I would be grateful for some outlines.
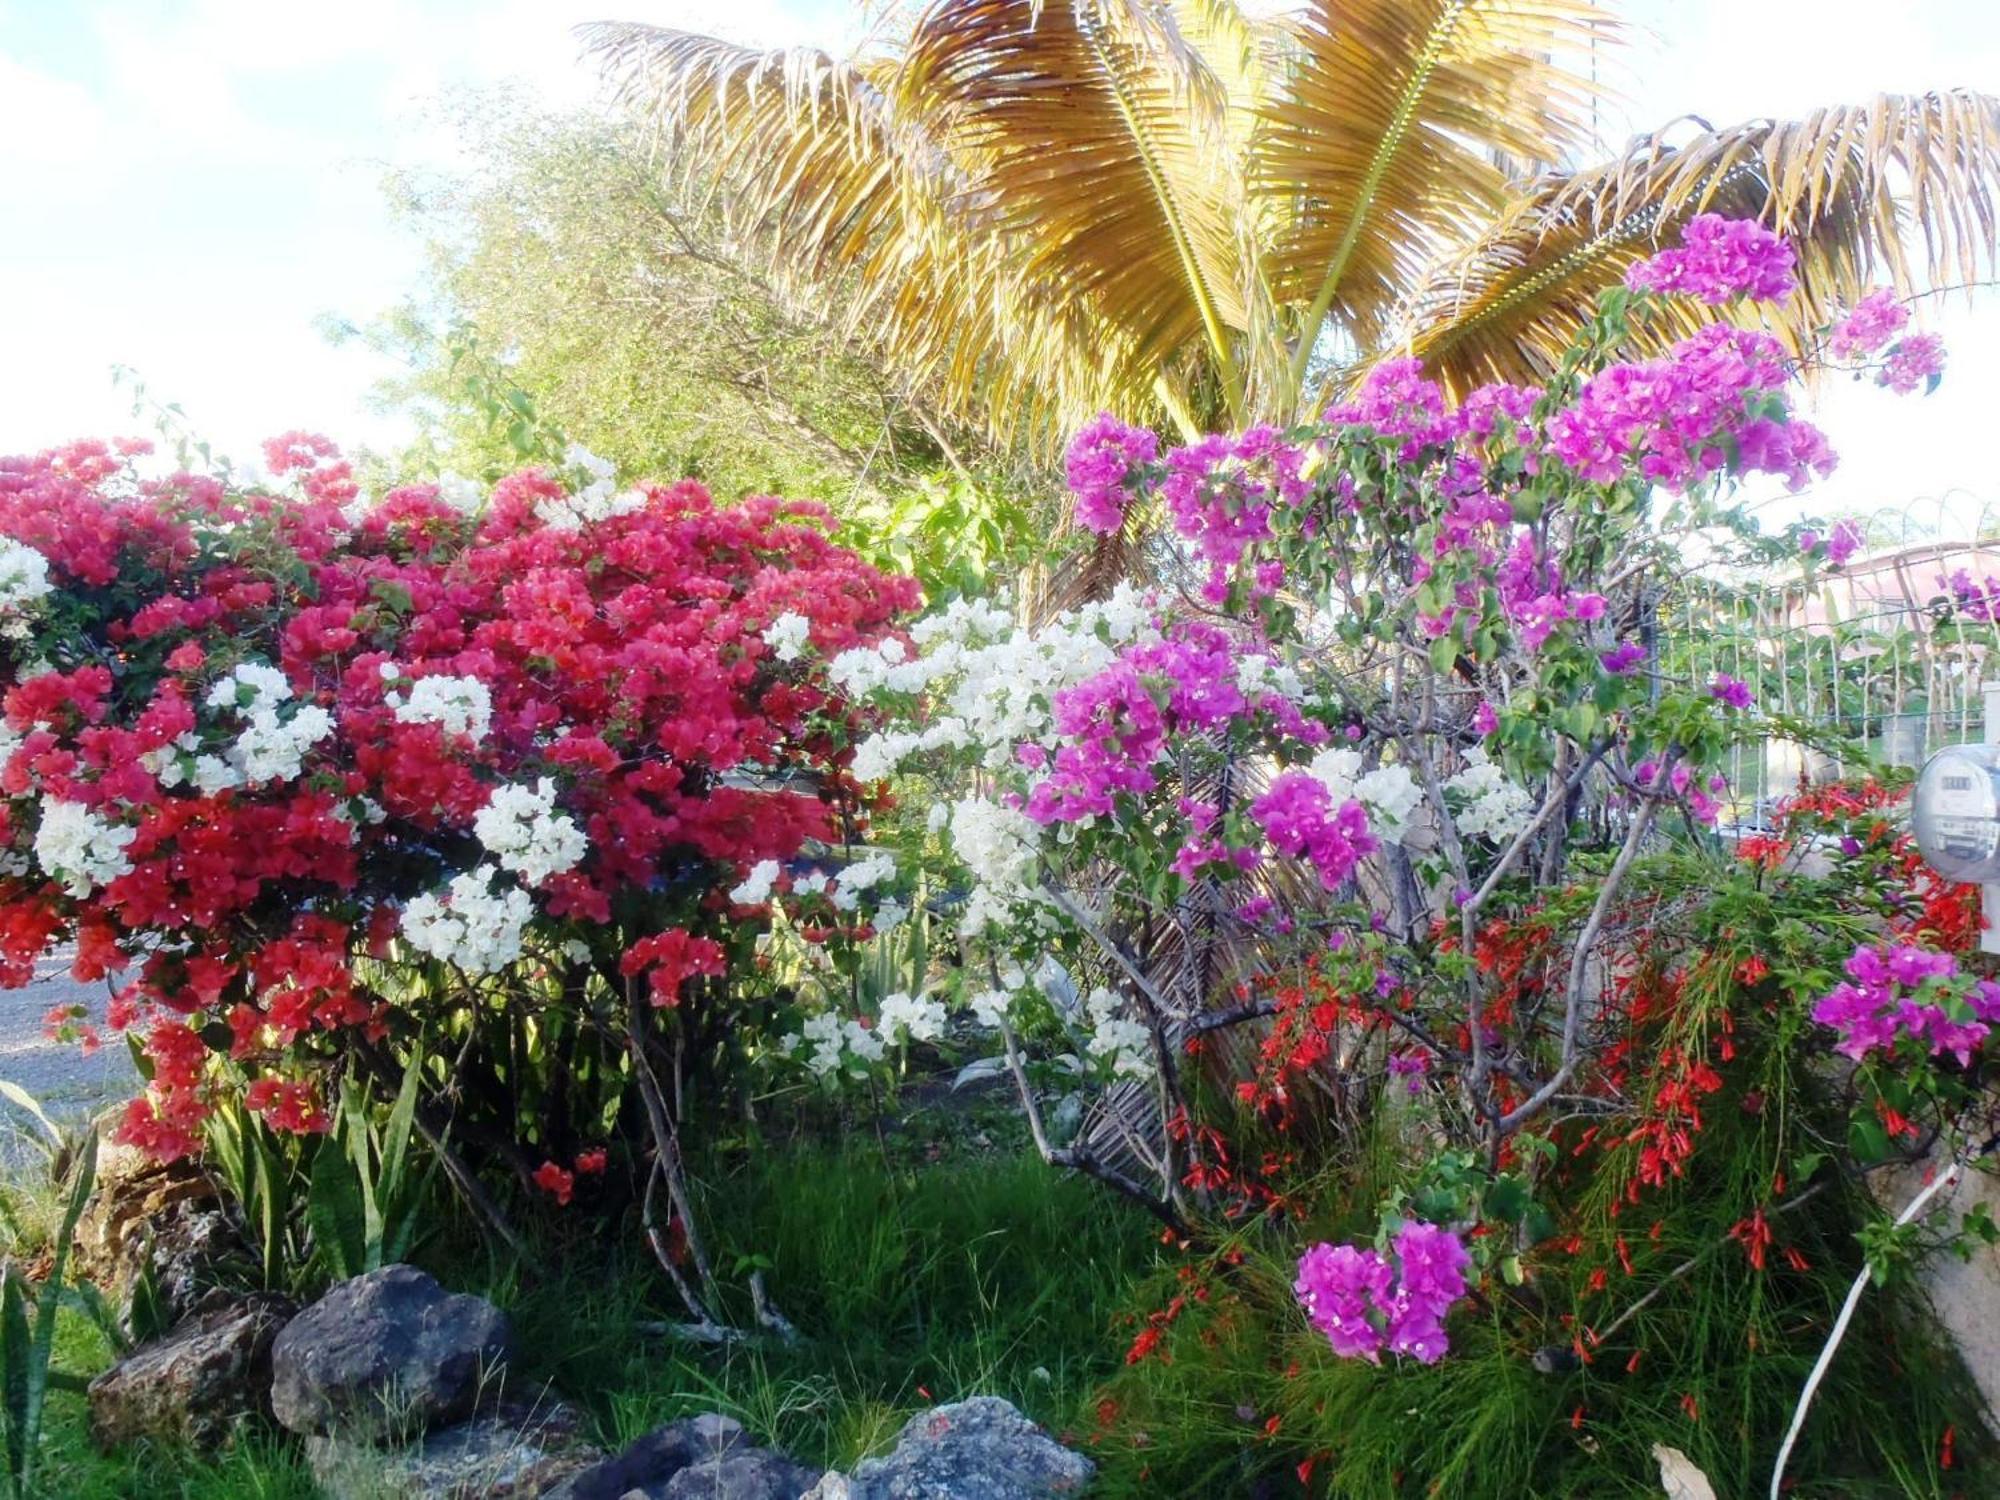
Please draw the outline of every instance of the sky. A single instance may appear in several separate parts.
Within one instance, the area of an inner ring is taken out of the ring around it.
[[[232,455],[251,456],[262,437],[304,425],[353,445],[394,442],[401,421],[367,409],[366,392],[387,369],[360,345],[332,346],[319,330],[324,316],[364,323],[416,289],[422,246],[390,216],[380,185],[388,168],[449,165],[453,145],[432,112],[443,91],[513,82],[556,102],[585,102],[595,87],[569,29],[588,19],[632,19],[709,32],[750,44],[848,45],[862,33],[861,15],[842,0],[351,0],[329,6],[269,0],[0,0],[0,452],[28,451],[78,436],[143,431],[110,368],[132,367],[157,399],[180,402],[196,428]],[[1720,124],[1864,99],[1874,93],[1966,84],[2000,94],[2000,4],[1993,0],[1628,0],[1620,9],[1649,33],[1610,70],[1625,99],[1602,120],[1606,146],[1684,113]],[[1843,453],[1840,472],[1802,500],[1774,500],[1769,513],[1906,510],[1949,533],[1968,528],[1986,507],[1999,518],[2000,293],[1932,306],[1925,316],[1952,348],[1944,386],[1923,400],[1840,383],[1817,398],[1815,416]]]

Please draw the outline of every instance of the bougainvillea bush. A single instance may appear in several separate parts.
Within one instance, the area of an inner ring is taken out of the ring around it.
[[[1106,415],[1078,435],[1068,454],[1078,527],[1145,559],[1145,575],[1024,630],[1005,609],[964,601],[896,637],[831,658],[832,680],[887,718],[857,749],[857,774],[928,779],[933,856],[959,877],[962,964],[933,996],[985,1025],[1016,1079],[1044,1154],[1138,1197],[1190,1248],[1256,1223],[1282,1266],[1285,1313],[1329,1357],[1389,1381],[1450,1363],[1457,1328],[1487,1320],[1565,1369],[1595,1358],[1583,1316],[1552,1339],[1538,1316],[1508,1330],[1513,1309],[1638,1273],[1641,1254],[1619,1218],[1674,1199],[1694,1171],[1705,1120],[1749,1096],[1733,1026],[1762,954],[1696,980],[1693,926],[1647,939],[1670,853],[1713,855],[1718,824],[1747,814],[1720,773],[1729,748],[1780,728],[1734,677],[1677,680],[1656,661],[1658,602],[1691,563],[1723,564],[1768,547],[1735,507],[1745,483],[1801,488],[1834,468],[1832,446],[1793,406],[1804,363],[1846,363],[1899,394],[1938,374],[1942,355],[1888,292],[1873,293],[1802,356],[1755,327],[1757,304],[1793,295],[1792,251],[1758,225],[1703,217],[1611,294],[1543,387],[1485,386],[1454,402],[1409,359],[1378,364],[1347,399],[1305,426],[1167,441]],[[1964,1066],[2000,1010],[1955,961],[1905,957],[1914,935],[1833,985],[1855,947],[1884,942],[1876,909],[1809,934],[1784,995],[1783,1059],[1810,1080],[1893,1034]],[[1789,1192],[1830,1193],[1811,1166],[1766,1166],[1712,1238],[1753,1248],[1758,1273],[1772,1266]],[[1037,1114],[1037,1067],[1101,1080],[1098,1111],[1070,1141]],[[1186,1286],[1135,1331],[1134,1364],[1156,1360],[1216,1285],[1191,1266]],[[1725,311],[1654,359],[1624,357],[1627,332],[1687,301]],[[1298,1185],[1331,1167],[1373,1196],[1323,1239]],[[1791,533],[1808,568],[1841,566],[1852,539],[1822,528]],[[1797,1350],[1824,1324],[1800,1323],[1767,1385],[1797,1393]],[[1610,1228],[1614,1269],[1583,1261],[1585,1221]],[[1844,1142],[1819,1158],[1834,1175],[1866,1166]]]
[[[238,1102],[280,1132],[323,1132],[339,1077],[378,1075],[394,1093],[400,1058],[419,1042],[450,1053],[425,1101],[453,1142],[567,1201],[639,1084],[676,1214],[682,1209],[673,1132],[718,1040],[731,964],[748,965],[752,935],[730,893],[755,871],[848,841],[862,809],[847,766],[857,721],[816,662],[879,640],[916,592],[831,543],[824,509],[762,498],[724,509],[694,483],[622,490],[588,453],[481,488],[449,477],[366,500],[325,440],[296,433],[267,446],[267,486],[183,473],[142,479],[133,448],[90,443],[0,463],[0,567],[5,571],[5,730],[0,732],[0,962],[17,985],[56,943],[74,942],[77,978],[113,977],[110,1008],[51,1017],[91,1042],[103,1026],[132,1036],[149,1082],[117,1127],[120,1138],[162,1159],[196,1152],[217,1105]]]

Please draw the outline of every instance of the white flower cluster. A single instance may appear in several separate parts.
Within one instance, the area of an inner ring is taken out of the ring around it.
[[[403,936],[418,950],[478,975],[497,971],[520,957],[523,932],[535,914],[528,893],[511,886],[497,893],[491,888],[498,869],[486,864],[455,877],[442,894],[428,893],[411,900],[399,919]]]
[[[208,707],[219,709],[240,709],[249,715],[291,699],[292,689],[282,670],[263,663],[247,662],[239,665],[212,685],[205,701]]]
[[[898,868],[893,855],[884,850],[872,850],[866,855],[842,868],[838,874],[831,899],[837,910],[854,912],[859,906],[863,895],[870,889],[894,879]]]
[[[844,1051],[852,1063],[858,1065],[879,1061],[885,1053],[885,1044],[879,1033],[829,1010],[808,1018],[799,1037],[787,1039],[784,1050],[792,1053],[802,1041],[812,1049],[806,1060],[807,1068],[824,1078],[842,1067]]]
[[[585,855],[588,840],[571,817],[555,810],[555,787],[550,778],[542,777],[533,789],[521,784],[497,787],[484,808],[474,817],[474,833],[502,867],[520,876],[531,887],[539,886],[551,876],[571,870]]]
[[[920,752],[964,748],[973,742],[964,719],[948,715],[934,721],[921,731],[883,731],[870,735],[857,744],[851,768],[856,778],[863,781],[880,780],[894,774],[912,756]]]
[[[871,647],[857,647],[838,653],[828,665],[829,678],[837,688],[851,696],[862,696],[881,689],[902,693],[915,693],[927,686],[932,676],[931,667],[920,657],[913,657],[900,639],[890,637]]]
[[[1017,962],[1008,960],[999,964],[996,971],[997,987],[976,992],[968,997],[967,1003],[975,1020],[986,1029],[997,1030],[1009,1016],[1014,999],[1027,985],[1026,974]]]
[[[1422,805],[1423,795],[1407,766],[1395,761],[1362,775],[1362,754],[1350,749],[1330,748],[1320,751],[1309,764],[1309,772],[1326,786],[1337,803],[1356,799],[1367,812],[1371,831],[1388,844],[1400,844],[1417,809]]]
[[[1482,748],[1476,747],[1467,752],[1468,766],[1443,784],[1446,791],[1458,794],[1463,801],[1455,823],[1461,836],[1471,838],[1485,836],[1500,844],[1508,843],[1527,827],[1533,816],[1534,802],[1527,790],[1508,780],[1499,766],[1491,762]]]
[[[141,759],[166,788],[190,778],[181,762],[181,752],[194,754],[192,781],[207,795],[228,789],[296,779],[302,773],[304,756],[335,732],[335,720],[325,709],[313,704],[297,705],[286,718],[279,707],[292,699],[292,688],[282,671],[264,663],[242,663],[212,685],[205,701],[210,708],[237,712],[245,722],[236,739],[221,755],[197,753],[199,741],[189,734]]]
[[[954,850],[973,878],[974,887],[961,920],[961,932],[971,937],[992,924],[1005,922],[1020,906],[1038,904],[1039,887],[1031,883],[1043,829],[1022,812],[981,797],[965,797],[952,805],[949,824]]]
[[[464,477],[447,470],[437,480],[437,500],[462,515],[475,515],[484,507],[486,499],[483,487],[476,481]]]
[[[268,782],[293,780],[301,774],[304,755],[334,733],[333,717],[319,706],[299,705],[288,719],[280,719],[274,707],[261,707],[247,714],[248,722],[226,754],[226,766],[244,784],[254,787]]]
[[[1119,1015],[1122,1001],[1112,990],[1100,987],[1092,990],[1084,1001],[1093,1027],[1086,1047],[1092,1057],[1109,1063],[1113,1076],[1121,1078],[1149,1078],[1154,1073],[1150,1033],[1143,1024]]]
[[[729,892],[730,901],[743,905],[761,905],[769,900],[781,871],[780,863],[774,859],[765,859],[757,863],[742,882]]]
[[[438,674],[415,678],[406,694],[392,690],[385,694],[385,700],[401,723],[436,723],[443,727],[447,735],[467,737],[476,743],[485,738],[491,722],[491,696],[486,684],[477,677]],[[400,681],[402,673],[393,663],[384,662],[378,671],[385,682]]]
[[[1037,632],[1018,629],[1008,611],[988,601],[959,601],[914,626],[910,633],[923,653],[913,659],[898,639],[841,653],[829,664],[829,675],[840,690],[855,696],[882,690],[906,694],[929,690],[938,702],[938,716],[924,732],[896,732],[871,738],[857,747],[855,774],[865,780],[892,774],[909,755],[944,748],[978,748],[989,770],[1011,766],[1018,743],[1052,737],[1051,706],[1056,693],[1101,671],[1124,645],[1154,635],[1153,610],[1144,593],[1123,583],[1110,598],[1061,615]]]
[[[585,525],[634,512],[645,507],[646,495],[636,489],[621,493],[616,490],[615,465],[572,442],[564,453],[565,466],[588,473],[592,478],[583,487],[564,497],[539,500],[535,507],[538,518],[551,530],[576,530]]]
[[[798,659],[809,642],[810,621],[803,615],[796,612],[788,611],[777,616],[761,633],[761,639],[772,648],[776,659],[782,662],[790,662]]]
[[[0,538],[0,613],[13,613],[52,592],[47,558],[35,548],[11,538]]]
[[[72,897],[85,898],[98,886],[110,884],[132,868],[125,851],[137,832],[133,828],[112,824],[83,804],[45,797],[33,846],[35,858],[46,875],[62,883]]]
[[[941,1035],[946,1018],[945,1006],[937,1001],[898,992],[885,996],[881,1003],[877,1029],[885,1042],[893,1044],[899,1041],[933,1041]]]
[[[1275,694],[1296,703],[1303,701],[1306,695],[1303,681],[1292,667],[1265,653],[1242,656],[1237,663],[1236,684],[1240,692],[1253,701],[1268,694]]]

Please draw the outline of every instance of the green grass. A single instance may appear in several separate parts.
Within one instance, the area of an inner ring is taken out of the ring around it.
[[[207,1458],[174,1445],[141,1442],[107,1455],[99,1452],[89,1438],[86,1399],[80,1394],[52,1391],[48,1403],[37,1493],[53,1500],[129,1500],[135,1497],[201,1497],[216,1500],[315,1500],[316,1494],[300,1449],[273,1433],[253,1433],[227,1451]],[[81,1314],[67,1312],[59,1325],[54,1364],[60,1369],[92,1374],[110,1363],[112,1353],[102,1334]]]
[[[1111,1323],[1153,1261],[1153,1238],[1146,1221],[1088,1182],[1067,1178],[1012,1148],[961,1147],[939,1162],[903,1161],[872,1139],[747,1155],[696,1172],[719,1274],[739,1285],[752,1257],[764,1258],[772,1297],[804,1334],[798,1345],[695,1346],[641,1327],[685,1316],[631,1221],[612,1231],[578,1213],[550,1217],[537,1270],[493,1262],[457,1235],[418,1258],[450,1287],[489,1294],[513,1315],[522,1352],[514,1387],[524,1395],[548,1382],[592,1413],[605,1446],[615,1446],[677,1416],[718,1409],[805,1462],[842,1466],[889,1445],[908,1416],[932,1403],[997,1393],[1060,1431],[1119,1363],[1123,1344]],[[107,1457],[89,1445],[83,1397],[61,1392],[51,1398],[43,1493],[53,1497],[199,1496],[209,1500],[286,1500],[313,1495],[301,1453],[268,1433],[212,1460],[141,1445]],[[90,1374],[110,1361],[102,1336],[79,1316],[63,1324],[57,1367]]]
[[[635,1324],[682,1315],[635,1234],[617,1244],[610,1259],[563,1252],[554,1278],[539,1285],[501,1281],[494,1293],[513,1312],[531,1361],[528,1371],[591,1405],[615,1438],[627,1439],[681,1414],[719,1409],[805,1461],[843,1466],[888,1444],[910,1413],[973,1394],[999,1394],[1054,1428],[1064,1427],[1121,1359],[1112,1320],[1153,1258],[1147,1223],[1090,1183],[1058,1175],[1032,1157],[1010,1154],[964,1156],[923,1167],[888,1164],[873,1144],[797,1148],[703,1182],[720,1275],[739,1282],[752,1255],[764,1258],[773,1299],[804,1335],[799,1343],[699,1349],[662,1336],[634,1334]]]
[[[1727,1494],[1751,1494],[1855,1259],[1851,1212],[1833,1192],[1787,1228],[1813,1256],[1814,1273],[1750,1275],[1733,1245],[1645,1312],[1590,1367],[1557,1376],[1534,1371],[1534,1347],[1565,1339],[1563,1312],[1597,1319],[1631,1293],[1573,1304],[1551,1265],[1536,1303],[1455,1318],[1452,1357],[1432,1369],[1337,1360],[1296,1314],[1288,1286],[1300,1240],[1365,1233],[1378,1184],[1324,1196],[1327,1213],[1310,1224],[1242,1232],[1242,1263],[1208,1278],[1158,1357],[1125,1366],[1133,1315],[1194,1290],[1145,1218],[1091,1183],[1048,1170],[999,1122],[969,1121],[940,1132],[918,1129],[729,1150],[692,1169],[718,1273],[738,1289],[753,1262],[765,1265],[774,1299],[805,1335],[797,1345],[694,1346],[646,1329],[684,1316],[630,1216],[605,1218],[584,1202],[536,1218],[539,1266],[493,1260],[458,1223],[418,1257],[450,1287],[487,1293],[513,1313],[522,1355],[512,1382],[522,1397],[549,1383],[588,1409],[607,1448],[679,1416],[719,1409],[803,1461],[844,1468],[887,1446],[912,1412],[972,1394],[1000,1394],[1100,1460],[1097,1498],[1443,1495],[1458,1500],[1658,1496],[1652,1442],[1683,1448]],[[1823,1394],[1796,1465],[1801,1500],[1985,1494],[1992,1462],[1961,1367],[1936,1341],[1908,1292],[1872,1292]],[[266,1433],[213,1460],[144,1446],[102,1456],[89,1446],[81,1396],[52,1397],[43,1493],[49,1497],[200,1496],[207,1500],[287,1500],[313,1493],[299,1450]],[[1724,1202],[1698,1193],[1663,1260],[1724,1235]],[[76,1316],[63,1323],[57,1366],[88,1374],[110,1357],[99,1333]],[[1959,1463],[1948,1473],[1936,1467],[1938,1435],[1957,1424]],[[1309,1490],[1294,1475],[1307,1456],[1316,1459]],[[1647,1351],[1636,1377],[1623,1368],[1634,1348]]]

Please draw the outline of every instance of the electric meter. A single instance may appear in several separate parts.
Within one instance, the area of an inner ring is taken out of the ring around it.
[[[1927,863],[1950,880],[1990,885],[2000,881],[2000,746],[1985,744],[1950,747],[1932,756],[1922,770],[1913,795],[1912,818],[1918,849]]]

